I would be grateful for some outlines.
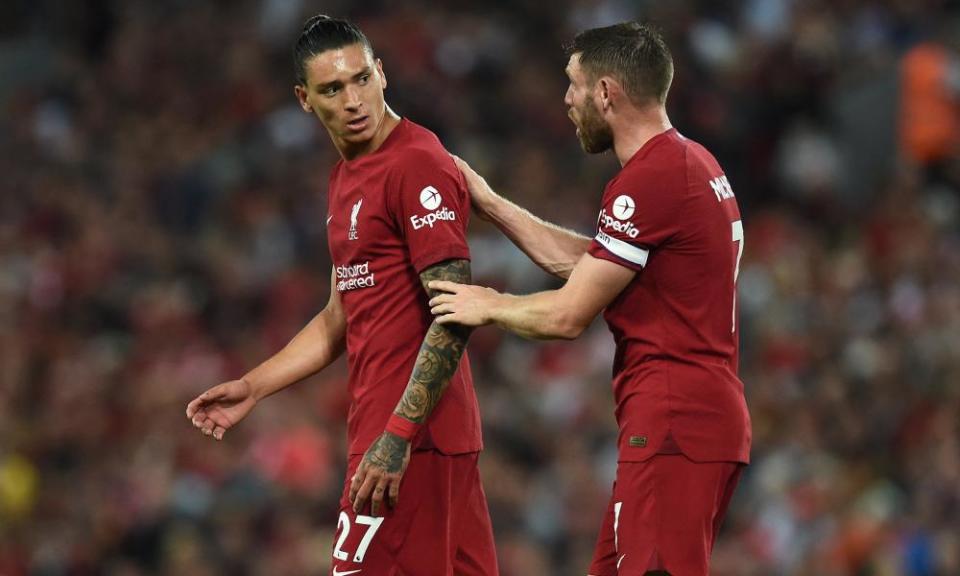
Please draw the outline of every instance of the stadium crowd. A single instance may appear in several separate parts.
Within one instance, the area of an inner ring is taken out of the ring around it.
[[[0,10],[0,536],[0,576],[318,575],[328,567],[343,472],[347,397],[343,364],[269,399],[219,444],[199,435],[184,417],[185,402],[207,386],[239,375],[282,345],[326,302],[330,263],[324,229],[326,178],[337,156],[318,123],[298,110],[289,49],[304,18],[319,11],[355,18],[371,39],[388,77],[387,99],[398,112],[434,130],[507,196],[545,217],[590,234],[603,183],[618,169],[614,157],[583,155],[563,107],[563,45],[578,29],[642,16],[663,28],[678,66],[669,111],[678,130],[710,147],[724,166],[743,210],[747,243],[740,275],[741,369],[754,425],[753,455],[714,553],[714,574],[724,576],[960,575],[960,12],[947,1],[844,0],[649,1],[603,0],[317,3],[306,0],[36,2],[6,2]],[[616,464],[609,378],[614,341],[600,322],[576,342],[531,343],[484,328],[469,344],[486,432],[481,463],[504,576],[582,575],[588,565]],[[554,285],[491,227],[474,218],[471,241],[476,280],[518,293]]]

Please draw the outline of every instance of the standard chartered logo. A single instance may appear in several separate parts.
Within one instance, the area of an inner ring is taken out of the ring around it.
[[[370,271],[370,263],[369,261],[358,264],[336,266],[335,271],[338,282],[336,286],[338,292],[342,292],[375,286],[375,274]]]

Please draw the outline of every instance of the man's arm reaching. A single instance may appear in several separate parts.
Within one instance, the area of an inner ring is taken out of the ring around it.
[[[497,194],[479,174],[460,158],[454,157],[455,162],[465,178],[471,195],[472,205],[479,216],[493,223],[519,248],[536,264],[548,273],[563,278],[569,278],[576,264],[587,250],[591,240],[587,237],[544,220]]]
[[[432,282],[431,287],[444,293],[430,299],[431,311],[436,316],[435,321],[447,325],[479,326],[492,323],[503,329],[531,339],[573,339],[580,335],[599,313],[623,291],[637,273],[632,270],[607,260],[596,258],[588,254],[581,259],[568,281],[560,289],[519,296],[499,293],[489,288],[456,284],[449,282]]]
[[[411,436],[416,429],[425,422],[442,397],[457,369],[472,328],[456,325],[444,326],[435,320],[428,328],[404,393],[395,409],[391,422],[397,422],[407,430],[407,434],[398,434],[388,428],[368,449],[351,482],[350,497],[355,511],[361,510],[367,500],[371,499],[371,514],[376,516],[386,493],[392,506],[396,505],[400,482],[409,458]],[[468,260],[456,259],[442,262],[425,269],[420,275],[421,282],[431,298],[439,293],[428,288],[429,282],[442,280],[463,283],[471,280],[470,264]]]
[[[335,272],[331,271],[330,295],[326,307],[309,322],[284,348],[239,379],[222,383],[207,390],[189,403],[186,412],[188,418],[201,432],[218,440],[222,439],[225,432],[245,417],[260,400],[288,386],[320,371],[339,357],[345,349],[346,317],[335,283]]]

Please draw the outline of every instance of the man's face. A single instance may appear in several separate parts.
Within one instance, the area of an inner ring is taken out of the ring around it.
[[[384,92],[386,81],[379,58],[376,62],[362,44],[352,44],[313,55],[305,64],[306,86],[296,85],[295,91],[304,110],[312,112],[319,118],[337,145],[342,148],[365,143],[373,138],[385,114]]]
[[[609,125],[602,117],[594,98],[596,91],[597,82],[589,82],[586,74],[580,66],[580,53],[570,55],[566,70],[570,83],[564,101],[568,108],[568,115],[577,128],[577,135],[585,152],[592,154],[601,153],[611,149],[613,142],[613,136]]]

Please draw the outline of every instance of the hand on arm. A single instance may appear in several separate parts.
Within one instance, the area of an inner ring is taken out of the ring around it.
[[[341,355],[345,347],[346,320],[335,284],[335,274],[331,272],[331,291],[327,306],[304,327],[283,349],[238,380],[234,380],[212,387],[191,401],[187,406],[186,413],[193,425],[206,435],[221,440],[225,432],[245,417],[260,400],[323,369]]]
[[[425,336],[404,393],[394,412],[392,420],[412,431],[424,423],[442,397],[459,365],[471,329],[458,325],[445,326],[434,320]],[[389,428],[368,448],[351,482],[350,499],[356,512],[361,510],[369,498],[371,502],[371,515],[377,515],[386,495],[391,506],[397,503],[401,479],[409,460],[411,434],[398,434]],[[433,296],[436,292],[428,288],[428,284],[435,280],[458,282],[470,282],[470,261],[457,259],[443,262],[425,269],[419,276],[429,295]]]
[[[485,179],[478,174],[463,160],[454,156],[455,162],[466,179],[474,210],[480,217],[493,223],[536,264],[550,274],[563,278],[568,278],[577,263],[587,250],[591,239],[575,232],[543,220],[521,207],[497,194],[488,184]]]
[[[435,322],[446,325],[454,323],[466,326],[478,326],[493,323],[506,330],[527,338],[538,339],[572,339],[577,337],[607,305],[615,299],[636,274],[633,270],[586,254],[576,266],[566,284],[559,289],[522,296],[501,294],[491,289],[442,281],[430,282],[430,288],[444,292],[430,300],[431,310],[436,317]]]

